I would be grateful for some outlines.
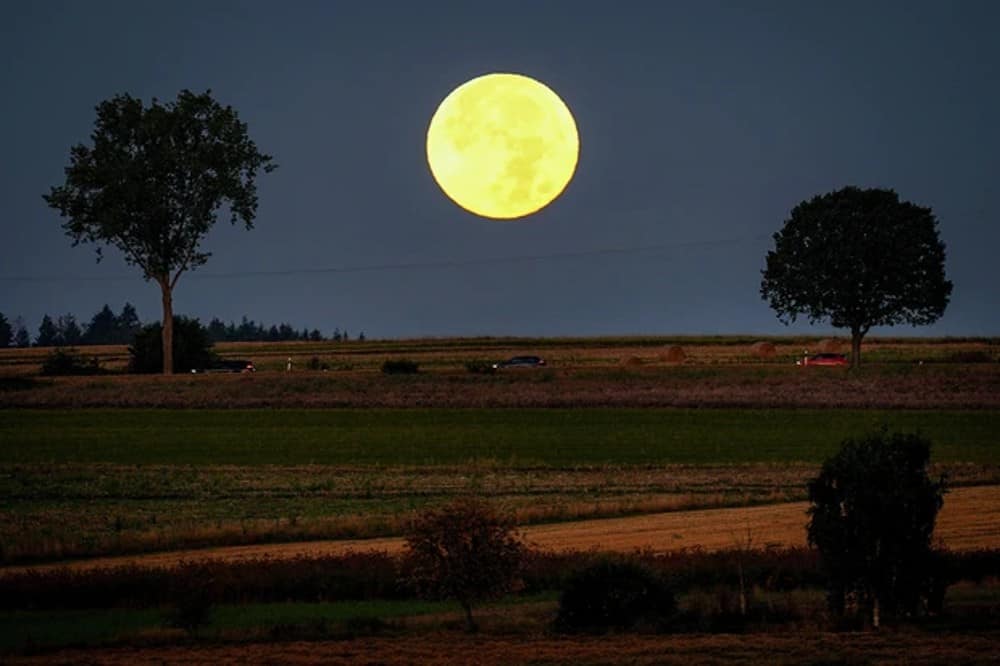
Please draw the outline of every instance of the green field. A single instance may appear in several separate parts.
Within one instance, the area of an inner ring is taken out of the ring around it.
[[[170,610],[155,608],[139,609],[96,609],[53,611],[0,611],[0,652],[25,649],[30,646],[35,649],[74,645],[99,646],[140,639],[154,639],[170,628]],[[260,632],[278,627],[311,631],[315,637],[323,637],[325,631],[337,632],[337,625],[345,625],[362,620],[382,620],[460,611],[458,603],[408,600],[400,601],[377,600],[316,603],[262,603],[239,605],[221,605],[212,609],[209,624],[203,631],[204,636],[220,639],[241,636],[245,639],[253,636],[255,631]],[[541,597],[527,597],[522,603],[532,602]]]
[[[203,410],[0,410],[0,463],[92,463],[202,465],[444,465],[483,461],[514,467],[622,464],[719,464],[792,461],[819,462],[836,451],[843,438],[861,435],[885,424],[894,430],[919,431],[934,442],[934,461],[1000,464],[1000,414],[992,410],[958,411],[739,409],[501,409]]]

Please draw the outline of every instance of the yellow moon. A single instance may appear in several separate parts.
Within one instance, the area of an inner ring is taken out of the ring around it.
[[[459,86],[444,99],[432,117],[427,134],[427,159],[434,178],[446,195],[461,207],[477,215],[494,219],[515,219],[534,213],[549,204],[562,193],[574,175],[579,153],[579,138],[575,121],[567,105],[547,86],[527,76],[508,73],[492,73],[475,78]]]

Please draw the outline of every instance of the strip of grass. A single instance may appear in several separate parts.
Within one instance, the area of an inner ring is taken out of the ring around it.
[[[796,461],[819,462],[838,449],[840,441],[884,425],[898,430],[919,431],[934,441],[934,461],[1000,464],[1000,411],[928,411],[748,409],[506,409],[198,410],[0,410],[0,463],[81,462],[262,465],[267,464],[441,465],[484,460],[515,466],[569,466],[599,464],[711,464]]]
[[[94,609],[74,611],[20,611],[0,613],[0,650],[6,651],[78,645],[92,646],[127,641],[168,626],[168,612],[160,609]],[[209,636],[232,630],[264,629],[282,625],[289,626],[323,622],[336,623],[359,619],[384,619],[431,614],[458,610],[457,604],[445,602],[405,601],[351,601],[326,603],[279,603],[218,606],[212,610],[209,624],[204,633]]]
[[[95,646],[135,642],[144,638],[156,640],[156,634],[169,626],[169,611],[161,609],[91,609],[66,611],[0,611],[0,652],[48,650],[69,646]],[[212,608],[209,622],[200,634],[206,638],[233,638],[281,627],[288,628],[303,627],[320,637],[328,630],[360,620],[384,620],[459,612],[459,604],[450,601],[394,600],[373,600],[317,603],[265,603],[238,605],[221,605]],[[509,597],[483,608],[554,601],[557,593],[546,592],[537,594]],[[171,640],[164,633],[158,640]]]

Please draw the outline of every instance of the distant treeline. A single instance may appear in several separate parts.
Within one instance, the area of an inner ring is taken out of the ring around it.
[[[33,339],[22,318],[17,316],[11,323],[4,314],[0,312],[0,348],[37,346],[38,347],[131,344],[142,325],[134,306],[126,302],[118,315],[106,304],[82,328],[73,314],[67,314],[54,318],[46,313],[43,317]],[[206,328],[211,342],[318,341],[346,341],[351,339],[347,330],[335,329],[328,337],[318,329],[297,329],[286,323],[268,326],[243,316],[239,325],[232,321],[227,324],[217,318],[213,318]],[[356,340],[365,340],[362,332],[357,335]]]

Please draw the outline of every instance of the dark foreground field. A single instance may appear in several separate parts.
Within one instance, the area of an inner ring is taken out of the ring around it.
[[[619,635],[562,637],[491,634],[468,637],[454,631],[431,631],[416,635],[358,638],[351,640],[252,643],[240,645],[206,645],[67,651],[35,658],[20,658],[9,663],[79,663],[131,666],[137,663],[198,664],[234,664],[261,663],[354,665],[361,663],[427,664],[434,665],[496,664],[506,666],[518,664],[629,664],[644,665],[675,664],[681,666],[728,663],[786,664],[982,664],[995,663],[1000,630],[994,629],[973,633],[961,630],[909,630],[874,633],[830,633],[814,631],[784,631],[765,634],[711,634],[676,636]]]
[[[343,344],[231,345],[220,348],[228,358],[252,358],[262,370],[254,375],[41,377],[37,371],[47,350],[0,350],[0,574],[69,557],[82,572],[90,558],[125,556],[177,561],[240,545],[255,554],[338,552],[338,540],[376,538],[396,546],[416,511],[468,494],[488,495],[542,543],[620,551],[691,546],[729,548],[747,538],[755,546],[803,546],[805,483],[843,440],[882,428],[920,432],[932,441],[933,474],[946,473],[955,492],[946,498],[939,536],[957,548],[996,548],[1000,476],[1000,371],[995,340],[872,340],[865,348],[869,364],[857,371],[795,367],[794,361],[815,339],[775,339],[775,356],[755,356],[748,339],[611,339],[411,341]],[[0,618],[17,658],[68,662],[511,663],[693,663],[721,661],[926,663],[985,661],[996,655],[998,590],[989,581],[959,589],[946,619],[878,634],[826,633],[821,591],[814,587],[780,602],[820,610],[791,614],[771,629],[756,625],[751,636],[687,634],[557,638],[546,629],[555,604],[553,589],[488,608],[482,634],[463,636],[454,612],[438,606],[391,607],[391,601],[374,599],[377,611],[300,602],[301,608],[224,607],[206,635],[194,639],[164,625],[165,608],[9,610]],[[474,372],[486,361],[535,351],[551,362],[548,370],[489,374]],[[89,625],[99,638],[81,643],[120,647],[53,654]],[[420,364],[417,375],[384,375],[380,364],[404,357]],[[124,366],[124,347],[92,350],[112,372]],[[696,609],[732,596],[724,586],[684,601]],[[44,645],[25,642],[19,627],[37,627],[34,635],[55,637]],[[682,361],[666,352],[675,343],[684,346]],[[252,623],[230,636],[230,623]],[[326,628],[336,616],[335,643]]]

